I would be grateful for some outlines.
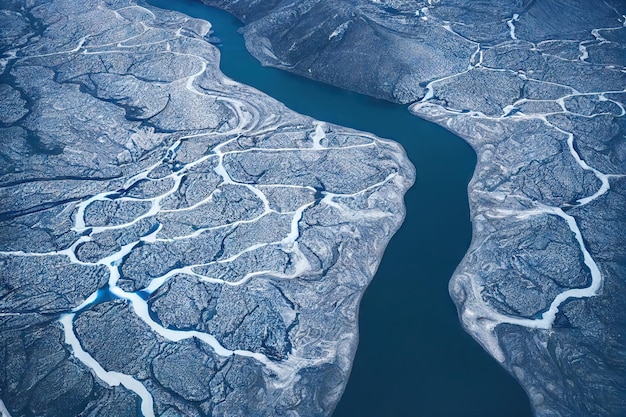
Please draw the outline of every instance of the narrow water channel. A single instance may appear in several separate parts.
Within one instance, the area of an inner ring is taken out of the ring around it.
[[[333,416],[339,417],[531,417],[529,402],[522,388],[461,329],[455,308],[447,292],[448,281],[472,240],[466,189],[476,162],[476,155],[466,142],[439,126],[412,116],[405,107],[336,88],[271,68],[263,67],[246,51],[242,36],[238,33],[241,23],[230,14],[204,5],[196,0],[148,0],[149,4],[210,21],[220,42],[222,72],[236,81],[253,86],[280,101],[293,110],[320,120],[374,133],[401,143],[417,170],[416,183],[406,196],[407,215],[405,223],[390,242],[378,271],[362,301],[360,312],[360,341],[348,387]]]

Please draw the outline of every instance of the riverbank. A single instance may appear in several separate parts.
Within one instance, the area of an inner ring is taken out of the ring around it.
[[[242,36],[236,30],[242,25],[230,14],[190,1],[181,1],[174,4],[178,11],[211,21],[215,36],[220,39],[221,70],[235,80],[252,86],[272,96],[294,110],[318,119],[365,131],[400,142],[417,169],[417,182],[406,195],[407,216],[404,224],[391,241],[375,278],[363,298],[360,311],[360,341],[349,384],[334,415],[339,416],[485,416],[530,416],[528,401],[520,386],[461,329],[454,306],[448,295],[448,281],[469,246],[471,235],[467,197],[467,186],[476,162],[475,153],[464,141],[441,127],[411,115],[405,107],[325,85],[272,68],[263,67],[246,51]],[[171,3],[160,0],[149,2],[155,6],[171,8]]]

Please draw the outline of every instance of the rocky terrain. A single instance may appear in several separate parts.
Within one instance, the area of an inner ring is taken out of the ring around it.
[[[400,146],[368,134],[325,124],[297,114],[261,93],[224,77],[218,70],[219,52],[211,42],[210,23],[125,0],[21,0],[0,2],[0,139],[0,413],[3,417],[34,416],[327,416],[332,412],[346,384],[357,341],[357,306],[390,238],[404,219],[403,194],[414,180],[414,170]]]
[[[437,122],[471,143],[479,158],[469,189],[474,241],[450,283],[450,292],[458,307],[463,327],[526,388],[537,416],[626,416],[626,167],[626,4],[620,0],[564,2],[560,0],[499,2],[494,0],[430,0],[426,2],[401,0],[326,0],[248,1],[203,0],[233,13],[246,24],[243,30],[248,48],[262,63],[372,96],[407,104],[415,115]]]

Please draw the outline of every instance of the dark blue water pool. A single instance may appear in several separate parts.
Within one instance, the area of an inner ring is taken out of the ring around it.
[[[374,133],[401,143],[418,171],[415,185],[406,195],[407,219],[390,243],[375,278],[363,298],[360,313],[360,341],[349,383],[344,395],[335,412],[334,417],[519,417],[532,415],[523,389],[461,329],[455,308],[447,293],[448,281],[472,240],[466,188],[475,166],[475,153],[464,141],[440,127],[410,115],[405,107],[332,87],[274,69],[262,67],[246,50],[241,36],[237,31],[241,24],[231,15],[193,0],[149,0],[152,5],[182,12],[211,22],[216,36],[221,39],[221,69],[229,77],[263,91],[296,111],[318,119]]]

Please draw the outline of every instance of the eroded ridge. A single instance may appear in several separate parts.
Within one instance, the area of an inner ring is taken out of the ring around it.
[[[246,46],[264,63],[366,94],[409,105],[414,114],[439,123],[468,141],[478,153],[478,165],[469,189],[473,228],[473,244],[449,285],[465,328],[524,385],[538,416],[626,415],[626,367],[620,359],[626,355],[625,327],[626,255],[626,176],[626,90],[626,12],[623,1],[563,2],[554,0],[505,3],[494,1],[439,0],[417,1],[391,0],[373,1],[286,0],[270,7],[255,1],[202,0],[236,13],[245,23]]]
[[[387,242],[404,218],[402,196],[414,179],[414,171],[400,147],[371,135],[325,124],[296,114],[253,89],[227,79],[218,70],[219,55],[211,40],[210,23],[127,1],[56,2],[3,11],[2,17],[16,34],[3,47],[2,86],[7,114],[0,127],[11,148],[2,155],[9,162],[0,179],[0,190],[6,203],[0,215],[2,280],[0,307],[4,375],[0,381],[0,413],[14,415],[200,415],[327,415],[332,411],[345,385],[357,341],[357,309],[360,296],[373,275]]]

